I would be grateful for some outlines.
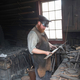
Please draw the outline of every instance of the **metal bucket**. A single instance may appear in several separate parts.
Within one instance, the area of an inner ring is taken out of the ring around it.
[[[30,77],[28,76],[24,76],[20,79],[23,80],[30,80]]]
[[[32,69],[30,70],[29,71],[30,80],[36,80],[35,69]]]

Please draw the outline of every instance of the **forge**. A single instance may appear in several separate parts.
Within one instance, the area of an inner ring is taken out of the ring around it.
[[[29,60],[31,60],[29,56],[29,54],[26,48],[20,47],[10,47],[12,48],[8,48],[0,49],[0,54],[3,54],[7,56],[4,56],[0,57],[0,80],[14,80],[18,78],[20,78],[25,74],[27,74],[27,70],[29,70],[31,68],[32,64],[33,63]]]

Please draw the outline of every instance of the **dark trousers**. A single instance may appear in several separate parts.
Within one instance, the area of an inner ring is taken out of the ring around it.
[[[50,71],[46,71],[46,72],[45,76],[40,78],[37,72],[37,68],[35,66],[35,68],[36,80],[50,80],[51,76],[51,72]]]
[[[51,72],[50,71],[46,71],[46,73],[44,77],[39,77],[37,70],[37,66],[35,66],[35,64],[34,65],[35,67],[36,80],[50,80],[51,76]],[[32,59],[33,63],[35,63],[33,57],[33,56],[32,54]]]

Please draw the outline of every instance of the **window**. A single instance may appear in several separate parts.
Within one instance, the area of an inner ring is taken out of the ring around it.
[[[57,0],[53,1],[44,2],[40,3],[42,4],[42,15],[46,17],[48,19],[52,21],[49,23],[49,27],[48,28],[47,27],[45,31],[49,39],[62,40],[62,13],[61,4],[61,0]]]

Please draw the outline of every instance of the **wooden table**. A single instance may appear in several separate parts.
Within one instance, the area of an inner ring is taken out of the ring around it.
[[[74,75],[66,74],[65,71],[67,69],[73,69],[73,67],[74,65],[70,63],[67,59],[64,59],[63,61],[58,68],[54,73],[50,79],[50,80],[80,80],[80,79],[78,79],[78,75],[80,75],[80,69],[76,68],[75,70],[77,71],[78,69],[78,73]]]

